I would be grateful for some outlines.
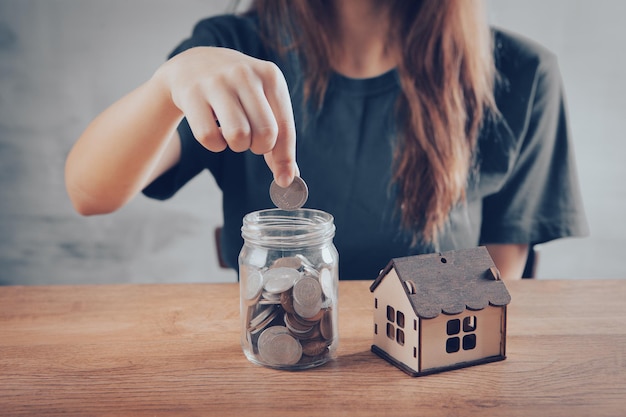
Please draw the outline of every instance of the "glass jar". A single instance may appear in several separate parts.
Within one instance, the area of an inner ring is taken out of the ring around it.
[[[244,353],[251,362],[273,368],[292,370],[305,369],[321,365],[335,358],[338,343],[337,324],[338,254],[332,241],[335,231],[333,216],[320,210],[302,209],[287,211],[276,209],[268,209],[247,214],[243,220],[242,233],[244,244],[239,256],[240,301],[242,333],[241,342]]]

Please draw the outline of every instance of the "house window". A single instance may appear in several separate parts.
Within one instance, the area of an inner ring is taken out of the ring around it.
[[[447,339],[446,344],[446,351],[447,353],[451,353],[458,352],[460,347],[460,341],[459,337],[452,337]]]
[[[460,320],[458,319],[452,319],[447,322],[447,334],[450,335],[454,335],[459,333],[460,331]]]
[[[402,346],[404,346],[405,341],[404,332],[404,331],[399,328],[396,331],[396,342]]]
[[[404,328],[405,324],[405,318],[404,314],[400,311],[397,311],[396,317],[396,321],[397,325],[401,328]]]
[[[405,342],[405,338],[403,329],[405,325],[405,316],[402,311],[397,311],[391,306],[387,304],[386,314],[387,312],[387,331],[386,333],[389,338],[396,341],[399,345],[403,346]],[[398,327],[397,332],[394,325],[395,323]]]
[[[473,350],[476,346],[476,335],[475,333],[477,324],[477,320],[476,316],[465,316],[462,321],[462,327],[460,319],[452,319],[447,321],[446,328],[447,336],[454,336],[448,338],[446,341],[446,353],[453,353],[458,352],[461,348],[464,350]]]
[[[463,331],[466,332],[472,332],[476,330],[476,316],[468,316],[463,319]]]
[[[387,337],[393,340],[395,339],[395,330],[394,326],[390,323],[387,323],[386,331]]]
[[[472,333],[468,334],[463,337],[463,343],[462,345],[464,350],[471,350],[475,348],[476,346],[476,335]]]
[[[405,281],[404,282],[405,286],[407,290],[408,294],[412,295],[416,294],[416,287],[414,282],[409,280]]]
[[[387,320],[393,323],[395,319],[395,311],[393,307],[389,305],[387,305]]]

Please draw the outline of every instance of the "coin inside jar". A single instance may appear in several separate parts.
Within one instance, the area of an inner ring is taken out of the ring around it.
[[[263,275],[265,290],[270,293],[277,294],[281,293],[290,289],[299,278],[301,274],[297,270],[285,267],[279,267],[267,270]]]
[[[322,288],[318,281],[314,278],[308,277],[304,277],[294,284],[292,295],[293,295],[293,307],[297,314],[304,318],[310,318],[318,314],[322,306]]]
[[[302,349],[302,353],[307,356],[315,356],[320,355],[327,350],[328,345],[325,341],[321,340],[312,340],[308,341],[301,342]]]
[[[271,268],[286,267],[298,270],[302,267],[302,260],[296,256],[290,257],[282,257],[275,260],[272,264]]]
[[[300,177],[296,176],[290,185],[286,188],[280,187],[274,180],[270,185],[270,189],[269,191],[271,200],[278,208],[289,211],[299,209],[304,205],[308,198],[308,188],[305,182]]]
[[[268,364],[277,366],[286,365],[292,365],[297,363],[300,359],[302,355],[302,347],[299,341],[289,334],[287,328],[280,326],[275,326],[267,329],[259,336],[258,345],[259,354]]]
[[[244,296],[248,303],[249,304],[254,304],[259,297],[263,288],[263,277],[260,272],[255,270],[250,272],[244,276],[246,281],[245,284],[245,291]]]

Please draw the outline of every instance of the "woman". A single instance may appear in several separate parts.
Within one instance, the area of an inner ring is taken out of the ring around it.
[[[209,168],[223,192],[224,213],[223,251],[230,265],[236,267],[242,217],[248,212],[272,206],[267,191],[272,177],[286,187],[299,172],[309,185],[308,207],[325,210],[335,216],[341,279],[373,279],[392,257],[486,244],[504,278],[520,278],[530,245],[585,232],[585,223],[567,131],[559,73],[553,55],[534,43],[500,31],[489,31],[480,1],[256,0],[250,13],[240,16],[219,16],[199,22],[193,33],[155,73],[152,78],[99,115],[86,129],[67,158],[66,187],[77,210],[83,214],[107,213],[117,209],[142,190],[148,196],[166,199],[202,170]]]

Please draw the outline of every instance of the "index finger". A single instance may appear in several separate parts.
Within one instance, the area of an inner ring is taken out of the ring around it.
[[[278,132],[275,145],[271,151],[265,155],[268,164],[273,173],[276,183],[282,187],[286,187],[290,185],[297,172],[296,157],[296,134],[294,117],[288,87],[284,77],[277,65],[271,64],[268,68],[268,73],[264,87],[265,94],[276,120],[278,128]]]

